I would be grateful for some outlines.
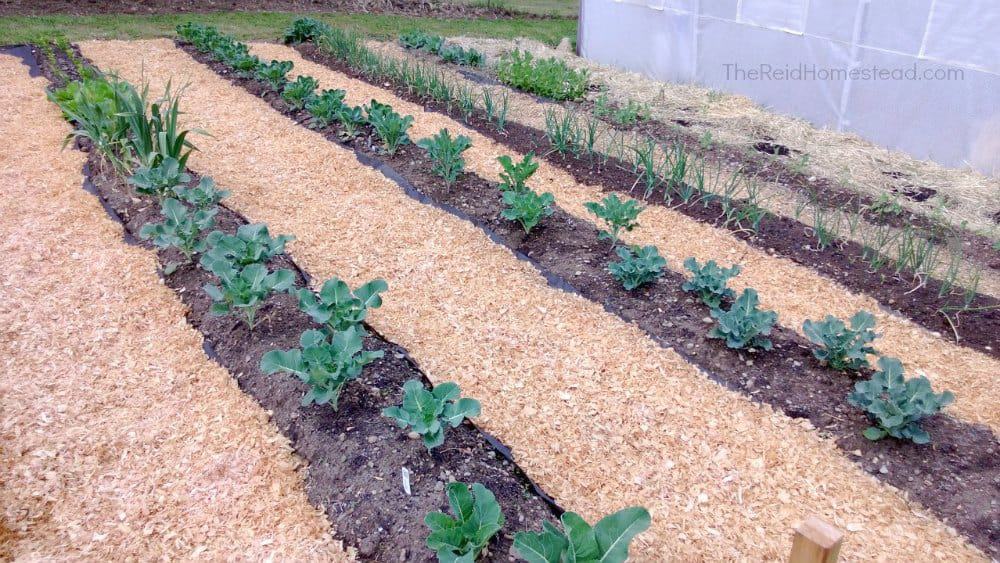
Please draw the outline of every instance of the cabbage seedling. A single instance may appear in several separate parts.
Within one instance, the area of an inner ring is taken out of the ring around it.
[[[777,312],[758,310],[759,300],[756,290],[747,288],[735,301],[729,310],[713,309],[710,315],[717,320],[717,325],[709,333],[709,337],[725,339],[728,348],[742,349],[749,346],[771,351],[773,343],[767,338],[777,320]]]
[[[326,127],[332,122],[337,119],[338,114],[345,108],[344,101],[346,93],[343,89],[331,90],[324,90],[306,102],[305,107],[312,117],[309,127],[316,129]]]
[[[719,267],[715,261],[711,260],[702,266],[695,257],[690,257],[684,261],[684,267],[693,273],[692,277],[681,286],[684,291],[697,293],[703,303],[713,309],[719,308],[724,300],[732,300],[735,296],[735,292],[727,286],[728,280],[740,273],[741,269],[738,264],[726,269]]]
[[[878,336],[874,331],[876,317],[865,311],[859,311],[850,320],[850,327],[845,326],[844,322],[831,315],[827,315],[822,321],[806,320],[803,325],[803,332],[810,341],[818,346],[813,352],[814,356],[823,363],[839,371],[852,370],[856,371],[870,366],[867,358],[868,354],[876,354],[876,350],[868,345]]]
[[[631,540],[650,526],[651,519],[647,509],[640,507],[629,507],[605,517],[592,527],[578,514],[566,511],[561,517],[562,530],[545,520],[542,532],[517,532],[511,552],[529,563],[556,563],[579,562],[624,563],[628,558],[628,551]]]
[[[428,513],[425,518],[425,523],[431,530],[426,542],[428,547],[437,553],[439,562],[470,563],[474,562],[493,536],[503,527],[505,520],[499,504],[492,492],[481,484],[473,483],[471,493],[467,484],[453,481],[447,488],[447,497],[454,517],[441,512]]]
[[[401,145],[410,142],[407,132],[413,121],[413,116],[402,116],[393,110],[389,104],[382,104],[373,99],[365,109],[367,116],[368,123],[371,124],[380,139],[387,154],[394,155]]]
[[[256,325],[256,314],[271,293],[285,291],[294,285],[294,275],[291,270],[283,269],[269,273],[265,264],[253,263],[240,270],[220,260],[211,264],[211,270],[219,279],[219,285],[205,284],[203,289],[213,301],[209,312],[217,316],[236,315],[241,317],[252,331]]]
[[[554,196],[547,192],[540,195],[530,190],[526,190],[521,192],[511,191],[504,192],[502,198],[507,207],[501,211],[501,216],[505,219],[519,222],[527,234],[545,217],[550,216],[555,212],[552,206],[554,202]]]
[[[599,240],[612,240],[612,247],[616,246],[622,231],[630,232],[638,226],[637,217],[644,208],[635,200],[622,201],[615,193],[603,198],[602,203],[592,202],[585,203],[585,207],[608,225],[609,230],[600,230],[598,236]]]
[[[519,192],[523,192],[528,189],[526,183],[529,178],[535,173],[539,165],[537,162],[533,161],[534,153],[529,151],[520,162],[514,163],[510,156],[504,155],[497,158],[503,169],[500,174],[501,182],[499,186],[500,190],[506,192],[510,191]]]
[[[316,88],[318,87],[318,81],[314,78],[310,76],[300,75],[294,80],[285,84],[281,94],[282,98],[293,110],[302,110],[310,100],[314,97]]]
[[[216,264],[232,267],[238,269],[256,263],[265,263],[278,254],[283,254],[287,243],[295,239],[291,235],[279,235],[271,238],[266,224],[246,224],[239,227],[235,235],[229,235],[219,231],[212,232],[206,238],[209,249],[203,256],[200,262],[203,268],[212,271]]]
[[[298,290],[299,308],[319,324],[325,325],[328,330],[335,332],[346,330],[351,327],[360,325],[366,319],[368,310],[380,307],[382,303],[381,294],[389,289],[387,283],[381,279],[373,280],[359,287],[353,293],[345,282],[336,277],[325,282],[317,294],[304,287]]]
[[[275,350],[265,353],[259,366],[266,375],[281,372],[292,373],[309,386],[309,390],[301,401],[304,406],[312,404],[329,404],[337,411],[340,394],[345,384],[359,376],[366,365],[383,356],[383,351],[363,351],[363,342],[361,330],[355,326],[330,335],[318,330],[307,330],[300,336],[300,348],[285,351]]]
[[[654,281],[663,275],[663,268],[666,264],[666,260],[659,255],[657,247],[648,245],[641,248],[637,246],[625,247],[618,247],[616,251],[621,261],[609,263],[608,268],[613,277],[622,284],[626,290],[631,291],[641,286]]]
[[[183,171],[178,160],[171,157],[164,157],[157,165],[139,167],[127,182],[133,185],[138,193],[145,195],[154,195],[161,201],[173,192],[185,188],[187,183],[191,181],[191,176]]]
[[[269,63],[261,63],[256,70],[256,78],[265,82],[273,91],[278,92],[282,91],[286,83],[288,82],[287,75],[293,68],[293,63],[290,61],[281,61],[273,60]]]
[[[441,129],[439,133],[430,138],[422,139],[417,142],[418,146],[426,150],[433,164],[433,171],[444,179],[446,187],[450,187],[464,170],[465,161],[460,155],[471,146],[471,140],[462,134],[453,139],[447,129]]]
[[[202,176],[198,183],[195,187],[191,188],[184,186],[175,186],[173,190],[177,198],[198,209],[208,209],[216,206],[223,199],[229,196],[228,190],[218,190],[212,177]]]
[[[168,198],[162,203],[161,212],[166,220],[161,223],[146,223],[140,230],[140,238],[151,241],[154,245],[160,248],[176,247],[185,257],[186,262],[190,262],[195,253],[203,252],[206,247],[206,242],[201,237],[201,233],[213,227],[217,209],[212,209],[190,212],[186,206],[176,199]]]
[[[416,380],[409,380],[403,385],[404,397],[401,405],[383,409],[382,415],[394,419],[401,428],[411,427],[413,431],[420,435],[428,451],[443,444],[445,429],[449,426],[454,428],[460,425],[464,419],[479,416],[481,409],[480,402],[470,398],[460,398],[460,387],[451,381],[437,385],[430,391],[424,388],[421,382]]]
[[[924,377],[905,379],[903,367],[898,358],[882,357],[878,361],[879,371],[874,374],[870,380],[858,382],[848,398],[850,404],[866,411],[873,424],[862,432],[868,440],[876,441],[888,436],[899,439],[910,440],[917,444],[930,443],[930,436],[919,424],[920,420],[936,413],[954,401],[954,396],[949,390],[935,395],[928,379]]]

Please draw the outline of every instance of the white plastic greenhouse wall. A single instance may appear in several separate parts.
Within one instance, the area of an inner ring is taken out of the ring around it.
[[[876,143],[949,166],[970,165],[985,173],[1000,176],[1000,0],[582,0],[579,43],[580,53],[587,58],[671,82],[691,82],[748,97],[779,112],[804,118],[818,126],[856,133]]]

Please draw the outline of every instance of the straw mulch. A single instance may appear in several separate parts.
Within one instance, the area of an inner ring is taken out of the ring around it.
[[[32,78],[18,59],[0,55],[0,135],[5,145],[0,161],[0,303],[0,427],[0,559],[169,560],[203,558],[214,560],[349,560],[331,536],[326,518],[308,503],[298,470],[302,464],[257,405],[237,388],[231,376],[204,355],[200,336],[186,323],[184,307],[158,277],[153,253],[125,244],[120,227],[107,217],[99,202],[81,188],[84,154],[59,148],[69,128],[54,105],[45,99],[44,78]]]
[[[215,136],[202,141],[192,164],[234,192],[230,202],[254,221],[266,221],[274,231],[297,235],[289,251],[320,280],[337,274],[352,284],[378,276],[389,280],[385,305],[370,318],[375,328],[406,347],[435,381],[453,380],[483,403],[482,426],[511,446],[525,469],[564,505],[592,519],[631,504],[645,504],[653,514],[653,528],[636,539],[635,560],[784,559],[790,546],[789,526],[815,512],[853,531],[843,553],[856,559],[901,559],[915,552],[956,560],[979,560],[983,556],[943,525],[861,471],[807,427],[713,384],[692,366],[591,302],[550,288],[535,270],[492,242],[471,224],[408,198],[400,188],[373,169],[358,164],[353,154],[278,114],[265,103],[219,77],[165,40],[126,42],[85,42],[82,51],[99,65],[135,81],[148,76],[156,93],[171,79],[191,84],[184,102],[188,125],[207,128]]]
[[[846,320],[859,310],[868,310],[877,316],[880,336],[877,345],[881,353],[902,358],[911,375],[919,373],[927,376],[936,386],[953,390],[959,398],[948,412],[973,422],[981,422],[1000,429],[1000,411],[990,406],[1000,402],[1000,388],[995,379],[1000,371],[1000,362],[990,356],[955,345],[905,319],[887,312],[872,298],[852,293],[839,284],[808,268],[764,252],[721,230],[662,207],[650,206],[641,215],[641,228],[624,236],[632,244],[654,244],[668,256],[668,268],[686,274],[682,264],[685,257],[694,256],[702,262],[713,259],[723,263],[740,263],[744,272],[730,283],[736,288],[753,287],[760,292],[763,305],[779,312],[782,324],[800,332],[805,319],[819,319],[830,313]],[[262,43],[252,45],[253,52],[264,59],[292,60],[294,65],[292,74],[305,73],[317,79],[321,88],[345,89],[347,103],[359,105],[374,99],[391,104],[396,110],[415,117],[409,134],[415,139],[429,137],[443,128],[468,136],[473,144],[463,155],[468,170],[496,182],[501,168],[495,158],[502,154],[511,154],[518,159],[522,156],[454,120],[397,97],[389,91],[349,77],[303,58],[294,49],[280,45]],[[586,201],[599,201],[603,196],[599,189],[581,184],[557,167],[542,161],[530,184],[537,190],[553,192],[559,207],[589,222],[597,219],[583,206]]]

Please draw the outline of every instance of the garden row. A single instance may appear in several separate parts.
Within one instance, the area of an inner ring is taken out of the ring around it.
[[[625,291],[604,286],[601,272],[588,266],[606,255],[609,247],[579,240],[589,228],[559,212],[554,219],[551,194],[538,195],[526,186],[537,165],[530,155],[517,163],[507,156],[500,156],[502,182],[492,185],[463,172],[462,154],[469,146],[469,139],[460,135],[454,138],[445,130],[416,144],[425,151],[404,153],[413,117],[394,115],[391,120],[400,126],[387,128],[378,124],[384,121],[378,114],[369,131],[331,127],[311,110],[309,96],[299,105],[297,93],[290,102],[287,94],[299,83],[308,82],[314,101],[333,94],[342,103],[346,93],[341,90],[315,91],[319,81],[301,74],[281,85],[261,77],[241,79],[244,86],[257,82],[258,92],[298,121],[326,131],[328,138],[350,143],[372,156],[386,159],[434,201],[447,206],[457,206],[517,250],[525,250],[542,270],[568,279],[587,296],[627,319],[635,321],[666,345],[678,345],[679,336],[699,342],[703,316],[676,298],[678,291],[661,287],[639,295],[632,291],[664,275],[662,259],[655,247],[637,248],[620,245],[619,234],[635,227],[641,207],[635,200],[623,201],[613,194],[587,206],[609,226],[595,238],[609,241],[621,260],[609,264],[610,274],[624,284]],[[804,330],[818,347],[813,353],[821,365],[801,367],[808,354],[794,337],[782,332],[779,339],[789,361],[756,357],[747,363],[741,355],[718,362],[717,357],[697,357],[697,351],[685,357],[713,373],[734,372],[735,380],[724,381],[797,416],[807,416],[819,426],[839,426],[840,408],[824,396],[803,405],[801,396],[833,392],[828,381],[833,370],[867,370],[867,355],[875,352],[869,345],[875,337],[873,316],[861,311],[847,325],[829,316],[821,321],[807,321]],[[685,262],[694,277],[675,281],[703,298],[717,324],[710,334],[724,339],[730,348],[771,347],[768,337],[777,317],[773,312],[758,310],[755,291],[746,289],[738,298],[725,284],[738,268],[723,269],[713,262],[703,265],[691,258]],[[884,357],[871,381],[858,383],[849,401],[859,406],[871,406],[873,420],[887,419],[903,423],[895,429],[877,425],[864,430],[874,440],[888,434],[923,441],[928,437],[914,422],[952,399],[949,393],[934,395],[926,378],[904,381],[900,361]],[[941,425],[947,442],[975,452],[977,440],[988,445],[995,441],[991,434],[950,422]],[[925,463],[910,451],[884,447],[874,458],[891,459],[892,466],[913,467]],[[544,228],[535,236],[510,236],[496,216],[518,221],[527,235],[544,218]],[[952,464],[951,468],[937,468],[934,473],[947,474],[954,485],[970,478]],[[798,387],[799,394],[782,392],[760,394],[753,381],[764,386]],[[583,262],[551,261],[553,246]],[[677,330],[663,330],[661,318],[679,319]],[[942,512],[951,519],[964,510],[956,502]],[[895,485],[917,490],[903,471]],[[789,382],[778,381],[769,371],[791,372]],[[498,195],[505,208],[485,213]],[[842,446],[850,452],[859,446],[854,440],[842,440]],[[941,510],[948,494],[927,503]],[[885,479],[881,464],[866,468]],[[373,100],[366,111],[388,107]],[[628,318],[635,310],[646,312],[646,318]],[[964,517],[975,521],[979,516],[966,508]],[[977,436],[955,439],[954,430]],[[215,65],[225,69],[223,57],[215,55]],[[811,385],[793,381],[812,377],[817,380]]]
[[[1000,302],[989,295],[977,293],[983,263],[994,260],[987,242],[985,252],[991,256],[976,258],[977,267],[969,269],[964,251],[981,247],[954,239],[956,233],[935,224],[919,225],[899,215],[873,212],[881,206],[871,201],[850,212],[848,201],[820,201],[831,190],[802,185],[799,203],[775,216],[768,210],[781,200],[767,194],[766,181],[787,185],[787,173],[768,180],[767,169],[751,167],[730,170],[734,155],[710,158],[679,142],[664,143],[660,134],[635,134],[609,129],[585,113],[542,104],[549,109],[519,111],[516,121],[508,111],[507,91],[453,77],[430,64],[401,60],[366,47],[360,38],[338,38],[337,43],[356,43],[343,48],[322,37],[300,49],[305,55],[333,57],[364,77],[392,83],[395,87],[462,119],[485,135],[519,146],[524,153],[534,149],[584,182],[600,182],[608,190],[630,192],[640,189],[649,204],[667,206],[688,216],[727,229],[752,244],[822,272],[852,289],[872,295],[885,307],[900,311],[928,329],[952,336],[965,345],[997,357],[1000,351],[991,335],[1000,329]],[[546,70],[537,64],[524,71],[527,76],[542,73]],[[421,76],[415,83],[408,76]]]
[[[343,273],[353,286],[378,276],[389,280],[388,299],[370,320],[375,329],[406,346],[435,381],[453,380],[483,404],[478,423],[510,445],[522,466],[568,508],[594,519],[625,506],[643,504],[653,513],[650,530],[638,537],[637,555],[658,557],[737,553],[776,558],[787,552],[787,537],[778,531],[809,507],[856,532],[851,551],[862,555],[897,550],[892,530],[913,530],[930,549],[950,553],[962,540],[942,535],[938,519],[917,520],[898,492],[871,480],[808,427],[714,384],[672,350],[659,347],[639,330],[583,298],[547,287],[545,277],[472,225],[436,207],[432,199],[410,188],[411,171],[397,166],[400,157],[416,160],[429,171],[419,186],[446,191],[419,148],[404,143],[392,158],[382,153],[378,136],[367,126],[351,144],[356,152],[323,139],[337,139],[337,127],[314,132],[305,127],[307,112],[289,113],[282,99],[257,80],[237,79],[229,68],[196,54],[194,59],[168,41],[88,41],[80,46],[95,63],[135,80],[152,77],[154,89],[163,89],[167,75],[191,84],[185,96],[185,120],[217,135],[200,142],[192,164],[232,188],[229,204],[248,217],[298,237],[292,249],[303,265],[324,278]],[[346,88],[352,104],[364,105],[373,98],[416,116],[412,128],[422,138],[438,133],[443,123],[428,129],[426,116],[368,87],[361,96],[354,86]],[[518,224],[497,218],[497,222],[530,241],[543,236],[560,213],[559,208],[528,236]],[[284,48],[272,45],[250,48],[267,62]],[[329,75],[289,59],[325,84],[334,85]],[[464,153],[478,168],[479,137],[470,135],[475,145]],[[471,176],[464,173],[448,191],[461,192]],[[232,136],[261,140],[251,144],[230,142]],[[594,244],[607,254],[608,245],[594,234]],[[611,287],[624,291],[604,270]],[[944,435],[931,427],[937,445]],[[503,205],[493,184],[496,206]],[[657,289],[659,282],[637,291]],[[823,483],[822,492],[809,483]]]
[[[303,109],[311,115],[310,127],[323,128],[347,115],[343,134],[353,139],[361,122],[372,127],[385,154],[393,157],[402,145],[410,142],[407,132],[415,118],[398,114],[388,105],[374,100],[364,108],[365,120],[358,119],[362,109],[344,105],[344,90],[317,91],[319,81],[302,73],[293,81],[286,79],[293,66],[291,61],[262,62],[249,53],[249,48],[211,27],[190,23],[178,28],[179,35],[196,47],[247,78],[252,77],[265,82],[295,112]],[[854,405],[867,410],[875,425],[865,430],[865,436],[875,441],[889,435],[926,444],[930,437],[919,428],[918,420],[935,413],[954,399],[950,392],[932,394],[929,381],[921,376],[905,383],[901,362],[895,358],[879,358],[880,371],[869,381],[859,383],[849,400]],[[768,337],[777,319],[777,313],[759,310],[756,290],[746,288],[738,298],[726,282],[741,271],[738,265],[723,270],[714,260],[702,265],[692,257],[684,261],[692,276],[682,288],[698,295],[716,321],[708,336],[723,339],[729,348],[771,350],[773,346]],[[622,200],[613,193],[600,202],[589,202],[586,207],[608,227],[598,232],[598,240],[608,240],[620,260],[608,264],[609,273],[630,292],[661,277],[666,263],[655,246],[620,246],[620,234],[634,229],[643,206],[635,200]],[[868,345],[875,339],[874,316],[861,310],[850,321],[850,326],[830,315],[819,321],[806,321],[803,331],[818,348],[814,357],[838,371],[869,369],[868,356],[877,352]],[[519,163],[504,155],[497,158],[504,170],[499,188],[505,206],[500,216],[519,223],[527,234],[555,211],[552,193],[537,194],[526,185],[539,166],[529,152]],[[472,144],[467,136],[454,137],[444,128],[436,136],[416,142],[425,151],[434,172],[442,178],[447,188],[465,171],[462,154]],[[293,24],[293,30],[303,28],[301,20]],[[255,67],[244,63],[247,59],[256,60]]]
[[[238,318],[244,335],[268,329],[261,325],[274,322],[275,311],[262,315],[281,293],[287,293],[317,326],[299,334],[299,348],[266,351],[258,362],[261,374],[289,373],[298,377],[308,388],[300,405],[330,405],[335,412],[345,385],[357,379],[365,367],[384,356],[384,349],[365,350],[363,324],[369,310],[381,306],[380,294],[388,289],[384,281],[376,279],[352,291],[342,279],[327,280],[318,292],[295,285],[305,279],[292,268],[279,268],[290,235],[271,236],[265,224],[240,224],[232,234],[213,229],[227,193],[217,189],[209,176],[195,182],[185,166],[194,147],[178,124],[179,98],[170,92],[150,105],[147,94],[118,79],[92,75],[53,91],[51,97],[77,127],[71,137],[86,140],[138,196],[157,201],[162,222],[145,222],[138,231],[140,237],[178,259],[164,262],[164,276],[200,269],[215,281],[202,285],[212,316]],[[527,561],[553,561],[566,551],[592,552],[608,561],[624,561],[631,537],[648,527],[649,515],[644,509],[632,507],[605,518],[592,527],[571,511],[561,515],[565,533],[548,524],[542,533],[518,532],[513,546]],[[431,531],[426,544],[443,561],[474,560],[504,524],[504,515],[493,493],[480,483],[450,482],[446,495],[455,517],[433,511],[424,519]],[[440,383],[428,391],[421,380],[411,379],[402,385],[402,403],[382,409],[382,414],[422,441],[428,452],[444,444],[446,429],[459,427],[465,419],[479,415],[479,401],[460,397],[456,383]],[[410,489],[408,475],[404,475],[404,489]],[[122,185],[117,196],[129,196]]]
[[[87,157],[76,150],[60,150],[69,128],[57,107],[46,99],[46,85],[31,47],[0,48],[0,135],[11,150],[0,153],[4,184],[0,197],[0,323],[4,327],[0,345],[0,473],[0,560],[79,559],[225,558],[236,551],[249,559],[351,560],[331,534],[329,522],[307,499],[298,467],[301,463],[261,407],[234,385],[230,373],[205,356],[202,336],[184,321],[188,310],[157,274],[157,254],[122,241],[122,229],[108,218],[99,200],[86,191]]]
[[[686,154],[690,172],[705,165],[702,159],[709,158],[719,173],[723,167],[734,171],[732,177],[740,175],[779,184],[783,187],[761,199],[755,186],[749,183],[740,197],[748,197],[752,208],[759,202],[773,212],[790,214],[798,221],[804,219],[814,232],[818,250],[825,250],[843,238],[861,242],[864,252],[860,257],[877,270],[892,266],[897,275],[908,270],[922,275],[941,276],[939,295],[942,299],[958,285],[965,285],[963,300],[972,299],[981,280],[983,268],[995,263],[1000,242],[947,222],[942,203],[931,216],[904,214],[898,195],[870,198],[848,190],[828,180],[809,177],[801,171],[808,165],[808,154],[795,163],[780,162],[790,151],[785,147],[765,142],[757,143],[753,150],[743,152],[731,147],[717,146],[709,131],[696,139],[682,129],[687,125],[683,120],[667,123],[649,119],[649,107],[629,99],[621,107],[609,103],[607,91],[591,102],[584,100],[585,93],[598,87],[590,82],[587,71],[571,69],[561,58],[534,58],[531,53],[517,49],[502,54],[494,67],[484,71],[511,88],[557,102],[566,102],[571,114],[561,118],[573,123],[572,151],[593,154],[595,140],[603,149],[605,161],[612,154],[618,161],[631,161],[634,170],[641,164],[646,183],[654,176],[675,183],[679,153]],[[597,120],[585,116],[588,112],[614,129],[637,128],[633,135],[600,127]],[[775,200],[794,195],[797,201],[793,210]],[[407,50],[415,47],[404,36],[423,33],[417,30],[400,37],[400,45]],[[911,283],[924,283],[919,277]]]

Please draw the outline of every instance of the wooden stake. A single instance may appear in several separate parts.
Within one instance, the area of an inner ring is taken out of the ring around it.
[[[817,517],[811,516],[799,525],[795,532],[789,563],[835,563],[838,558],[844,534],[841,530]]]

